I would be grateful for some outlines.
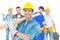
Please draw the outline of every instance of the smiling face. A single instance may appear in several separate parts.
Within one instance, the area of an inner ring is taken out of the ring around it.
[[[46,14],[49,15],[50,13],[50,11],[48,10],[46,10]]]
[[[16,12],[19,13],[21,13],[21,9],[20,8],[16,8]]]
[[[32,18],[32,16],[33,10],[31,9],[24,9],[23,11],[26,19],[28,20]]]

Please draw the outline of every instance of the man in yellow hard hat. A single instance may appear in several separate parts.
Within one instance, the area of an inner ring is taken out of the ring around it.
[[[45,35],[45,40],[48,40],[48,32],[50,36],[50,40],[53,40],[53,34],[54,28],[56,32],[55,24],[51,15],[50,16],[50,11],[51,11],[50,7],[46,7],[45,11],[46,13],[45,17],[46,25],[44,29]]]
[[[34,37],[39,34],[39,29],[40,27],[38,23],[33,19],[32,18],[32,14],[34,10],[33,5],[29,2],[28,2],[24,5],[23,10],[25,17],[25,19],[22,23],[18,24],[18,28],[16,29],[21,33],[16,33],[21,36],[20,37],[19,39],[19,37],[16,39],[21,40],[25,40],[23,39],[28,40],[35,40]],[[38,27],[38,28],[37,29],[37,27]]]
[[[35,40],[34,37],[40,33],[40,25],[32,18],[32,14],[34,10],[33,5],[29,2],[28,2],[24,5],[23,10],[25,16],[25,20],[22,22],[18,24],[18,27],[16,31],[14,28],[14,26],[12,21],[10,19],[7,23],[12,35],[15,39],[16,40]],[[6,23],[5,26],[6,27],[7,27]],[[8,18],[7,17],[7,19],[8,19]],[[18,38],[15,38],[16,37]]]

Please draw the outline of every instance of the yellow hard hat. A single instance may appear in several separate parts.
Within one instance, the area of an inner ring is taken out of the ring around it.
[[[13,9],[14,8],[10,7],[9,6],[8,11],[13,10]]]
[[[34,10],[33,5],[29,2],[27,2],[23,7],[23,9],[30,9]]]
[[[45,11],[46,9],[46,11],[50,11],[50,7],[46,7]]]

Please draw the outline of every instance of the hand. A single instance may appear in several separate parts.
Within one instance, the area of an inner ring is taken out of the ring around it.
[[[44,25],[48,23],[45,21],[41,24],[45,24]]]
[[[6,14],[2,14],[3,18],[5,15]]]

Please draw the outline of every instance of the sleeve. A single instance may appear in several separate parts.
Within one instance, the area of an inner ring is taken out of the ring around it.
[[[3,21],[6,21],[6,14],[3,18]]]
[[[37,24],[32,27],[34,28],[30,28],[32,29],[28,32],[28,35],[30,39],[30,40],[34,39],[34,37],[40,33],[40,25]]]

